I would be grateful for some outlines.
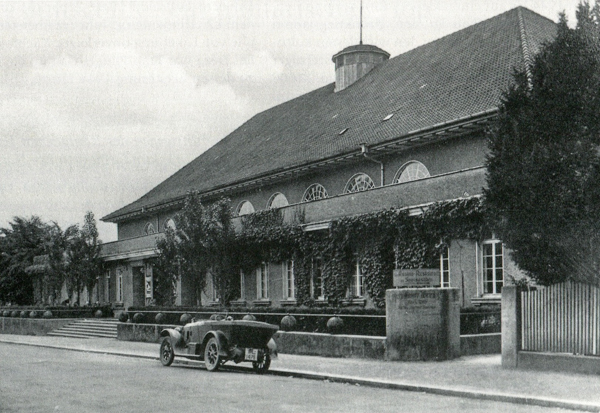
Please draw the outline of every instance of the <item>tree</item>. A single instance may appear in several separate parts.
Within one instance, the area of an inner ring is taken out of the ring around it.
[[[100,256],[101,246],[101,242],[98,237],[98,233],[93,212],[88,211],[85,216],[82,228],[73,230],[74,234],[68,239],[67,254],[67,273],[66,280],[70,298],[74,292],[78,295],[75,302],[79,302],[81,293],[85,287],[90,297],[97,280],[102,273],[102,262]]]
[[[45,254],[47,245],[50,238],[50,227],[36,216],[29,218],[15,217],[10,224],[10,228],[0,228],[0,301],[23,305],[34,304],[35,300],[34,291],[34,281],[36,281],[36,275],[26,270],[34,264],[34,257]]]
[[[218,296],[223,304],[227,304],[238,295],[239,291],[239,270],[235,256],[235,232],[232,225],[232,213],[228,200],[223,199],[206,206],[201,203],[199,195],[192,191],[186,198],[184,207],[175,218],[176,230],[168,231],[165,238],[157,241],[158,256],[154,263],[154,271],[163,282],[162,286],[173,285],[180,274],[184,281],[195,287],[197,298],[205,288],[208,276],[210,275]]]
[[[599,283],[600,264],[600,7],[584,2],[578,5],[576,27],[569,28],[565,14],[561,14],[555,39],[543,46],[529,67],[514,74],[514,85],[503,95],[498,123],[490,135],[490,152],[486,162],[488,187],[485,193],[485,200],[493,227],[503,241],[513,252],[513,258],[518,265],[540,284],[550,284],[569,279]]]

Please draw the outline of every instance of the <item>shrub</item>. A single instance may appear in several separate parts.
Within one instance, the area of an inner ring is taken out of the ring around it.
[[[155,322],[158,324],[164,324],[166,319],[166,317],[164,313],[157,313],[155,317]]]
[[[343,320],[339,317],[335,316],[330,318],[327,322],[327,329],[331,334],[335,334],[341,332],[342,329],[344,324]]]
[[[296,326],[297,322],[295,317],[290,315],[287,315],[282,318],[280,325],[280,328],[285,331],[291,331]]]
[[[180,323],[183,325],[187,324],[192,321],[192,316],[189,314],[188,313],[184,313],[180,318]]]

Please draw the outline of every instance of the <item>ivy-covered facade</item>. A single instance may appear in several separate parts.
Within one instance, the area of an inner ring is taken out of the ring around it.
[[[258,114],[143,197],[103,218],[118,225],[118,242],[104,244],[102,254],[107,269],[103,301],[127,307],[154,304],[156,285],[152,264],[157,254],[156,241],[174,224],[188,192],[195,191],[206,205],[227,197],[233,210],[239,273],[232,274],[237,294],[228,304],[240,306],[345,305],[384,307],[385,290],[392,287],[394,269],[426,268],[439,270],[439,286],[459,288],[463,307],[498,301],[502,285],[523,276],[487,225],[481,196],[486,183],[487,129],[494,123],[503,91],[510,85],[513,68],[526,66],[540,44],[555,35],[555,23],[524,8],[517,8],[390,59],[388,53],[375,46],[353,45],[334,55],[336,82]],[[182,305],[223,305],[218,289],[213,287],[210,277],[202,290],[183,273],[176,285],[175,303]]]

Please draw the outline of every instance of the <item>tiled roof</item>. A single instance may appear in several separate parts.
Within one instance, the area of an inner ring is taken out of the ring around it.
[[[525,8],[519,7],[402,54],[383,63],[348,88],[334,94],[334,84],[330,84],[256,115],[204,153],[136,201],[102,218],[106,221],[116,221],[145,207],[161,205],[182,197],[190,190],[205,192],[330,158],[357,151],[361,143],[370,145],[401,138],[413,131],[497,108],[502,92],[510,84],[513,69],[522,67],[537,50],[542,42],[550,40],[555,33],[556,23]],[[394,117],[386,121],[382,120],[392,112]]]

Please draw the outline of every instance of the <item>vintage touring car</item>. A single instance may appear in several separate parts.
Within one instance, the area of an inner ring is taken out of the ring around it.
[[[236,320],[224,319],[226,320],[210,320],[194,321],[182,327],[170,328],[162,330],[160,336],[160,361],[165,366],[171,365],[175,356],[204,361],[207,370],[214,371],[227,361],[238,363],[246,361],[251,362],[254,369],[257,373],[264,373],[269,369],[272,358],[277,357],[277,347],[272,337],[278,330],[278,326],[258,321]]]

